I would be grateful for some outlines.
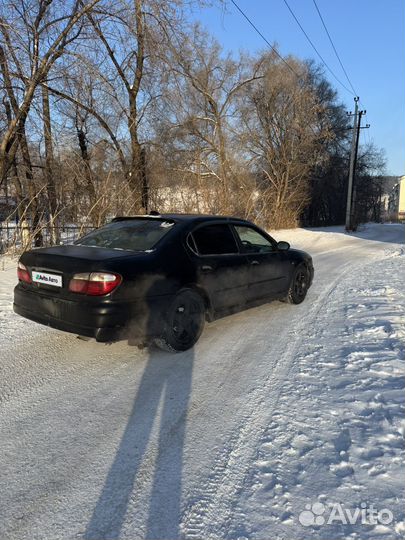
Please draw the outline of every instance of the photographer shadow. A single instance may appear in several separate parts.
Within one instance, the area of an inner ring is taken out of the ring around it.
[[[141,517],[142,531],[141,536],[150,539],[177,539],[180,535],[179,529],[183,463],[183,451],[188,410],[191,391],[194,349],[176,354],[163,352],[150,347],[147,361],[122,438],[83,537],[89,540],[119,539],[125,522],[131,522],[131,511],[137,523],[147,507],[147,517]],[[159,421],[158,436],[153,436]]]

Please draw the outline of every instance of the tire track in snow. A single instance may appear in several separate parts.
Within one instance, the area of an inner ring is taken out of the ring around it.
[[[278,356],[272,372],[261,386],[257,387],[249,396],[249,410],[240,418],[238,430],[233,432],[226,442],[217,452],[208,479],[200,478],[198,484],[204,486],[183,511],[183,517],[180,529],[184,538],[188,540],[225,537],[231,521],[235,500],[243,486],[249,471],[251,459],[256,452],[257,444],[267,427],[268,422],[262,420],[271,418],[276,409],[279,399],[283,392],[283,386],[301,344],[302,335],[309,334],[327,300],[350,272],[357,271],[374,260],[398,255],[397,251],[385,250],[384,254],[380,254],[358,264],[354,264],[350,261],[341,267],[341,271],[329,285],[325,287],[313,305],[309,315],[301,319],[297,328],[291,330],[287,329],[278,336],[278,343],[289,343],[284,351],[279,347],[275,354],[273,349],[267,356]],[[269,400],[269,393],[276,389],[273,399]],[[298,313],[291,323],[298,319]]]

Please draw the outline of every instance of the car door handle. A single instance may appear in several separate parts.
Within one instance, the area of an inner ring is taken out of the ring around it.
[[[256,260],[253,260],[249,263],[253,266],[254,265],[259,265],[260,263],[260,262]]]
[[[203,265],[201,268],[202,272],[207,273],[212,271],[213,269],[213,267],[209,265]]]

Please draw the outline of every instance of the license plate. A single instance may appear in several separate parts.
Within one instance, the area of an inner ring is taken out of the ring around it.
[[[32,273],[32,281],[41,284],[54,286],[58,287],[62,287],[62,276],[43,272],[35,271],[35,269]]]

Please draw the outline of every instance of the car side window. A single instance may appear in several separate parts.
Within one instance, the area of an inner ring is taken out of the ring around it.
[[[274,247],[270,241],[260,233],[254,229],[248,226],[235,226],[234,227],[246,252],[249,253],[265,253],[269,252],[274,251]]]
[[[215,255],[239,253],[238,245],[230,228],[227,224],[215,224],[211,225],[207,225],[199,228],[192,232],[192,234],[197,251],[201,255]]]

